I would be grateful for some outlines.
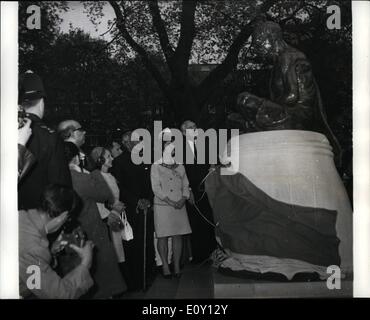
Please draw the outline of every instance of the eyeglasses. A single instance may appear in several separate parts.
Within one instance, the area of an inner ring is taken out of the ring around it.
[[[79,127],[81,128],[77,128],[73,130],[73,132],[78,131],[82,131],[80,132],[85,131],[83,127]]]

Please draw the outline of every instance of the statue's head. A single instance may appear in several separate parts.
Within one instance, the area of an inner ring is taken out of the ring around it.
[[[276,54],[277,44],[283,40],[282,35],[282,31],[279,24],[275,23],[271,21],[265,21],[256,24],[253,31],[252,38],[252,45],[257,55],[261,58],[270,60]]]

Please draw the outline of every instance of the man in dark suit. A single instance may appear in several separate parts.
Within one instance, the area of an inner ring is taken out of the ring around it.
[[[125,275],[129,291],[134,291],[147,288],[154,279],[155,273],[154,229],[154,220],[152,211],[153,191],[152,193],[150,174],[151,164],[134,164],[131,159],[131,152],[135,152],[134,147],[138,142],[131,140],[131,131],[123,133],[122,142],[124,148],[123,152],[113,160],[113,165],[111,171],[112,175],[116,178],[120,191],[120,200],[125,203],[127,216],[129,222],[133,230],[134,239],[130,241],[124,242],[124,246],[126,258],[125,266],[123,271]],[[146,283],[144,287],[144,245],[146,246],[145,265]],[[145,219],[144,210],[147,210],[146,219],[146,224]],[[144,235],[147,238],[144,244]],[[146,233],[143,232],[146,228]]]
[[[193,121],[187,120],[181,126],[181,130],[184,136],[184,163],[191,190],[190,203],[187,203],[187,210],[192,230],[192,234],[190,236],[192,252],[193,262],[198,263],[203,261],[208,258],[216,246],[216,242],[214,232],[214,227],[200,215],[194,205],[195,204],[201,212],[209,221],[213,222],[213,217],[212,210],[209,204],[203,180],[209,172],[210,165],[208,149],[209,143],[203,143],[200,150],[197,146],[197,126]],[[196,163],[200,157],[200,153],[203,153],[203,163]]]
[[[45,125],[42,120],[44,113],[44,103],[45,91],[42,81],[39,76],[30,71],[28,71],[20,76],[19,91],[19,103],[26,113],[27,117],[32,121],[31,127],[32,131],[32,135],[27,144],[27,149],[35,156],[35,163],[32,167],[22,179],[18,185],[18,207],[23,210],[32,209],[38,207],[40,198],[46,186],[50,184],[57,184],[72,187],[70,172],[64,154],[63,141],[59,138],[58,134]]]
[[[71,142],[77,146],[79,150],[80,166],[81,170],[86,169],[91,169],[87,167],[87,161],[85,153],[81,149],[85,142],[86,130],[82,127],[80,123],[74,120],[66,120],[59,123],[58,128],[58,132],[63,140],[66,142]]]

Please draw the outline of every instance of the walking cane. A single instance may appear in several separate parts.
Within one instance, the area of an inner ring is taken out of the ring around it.
[[[144,215],[144,246],[143,255],[144,253],[143,260],[143,291],[147,290],[146,289],[146,238],[147,220],[147,209],[146,207],[143,211]]]

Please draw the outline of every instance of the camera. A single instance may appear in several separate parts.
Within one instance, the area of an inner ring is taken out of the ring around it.
[[[86,238],[86,236],[81,227],[77,226],[72,229],[68,228],[67,229],[63,228],[63,233],[60,241],[65,241],[66,244],[63,250],[58,253],[56,257],[57,263],[56,271],[60,276],[64,276],[70,272],[80,264],[81,260],[80,256],[68,245],[73,244],[79,247],[84,247]]]
[[[76,245],[78,247],[83,247],[85,243],[86,239],[86,235],[80,226],[79,226],[75,228],[70,232],[66,233],[65,231],[63,234],[61,240],[67,242],[65,249],[68,254],[68,251],[73,252],[73,251],[74,250],[69,247],[70,244]]]
[[[28,115],[24,109],[22,108],[24,107],[19,106],[18,111],[18,129],[22,128],[25,125],[27,117],[28,117]]]

